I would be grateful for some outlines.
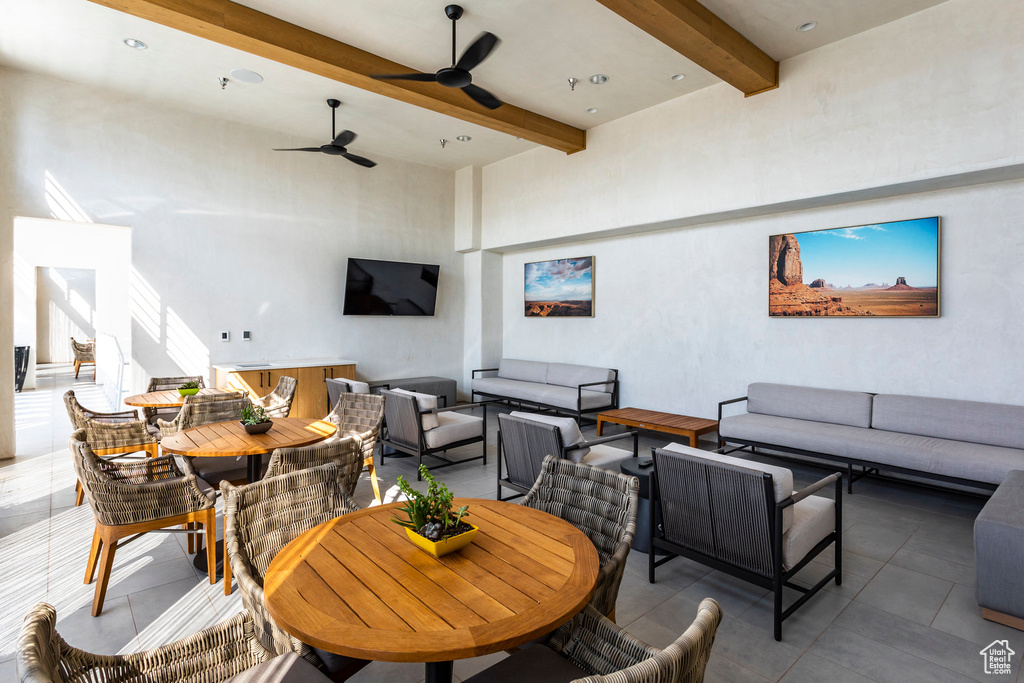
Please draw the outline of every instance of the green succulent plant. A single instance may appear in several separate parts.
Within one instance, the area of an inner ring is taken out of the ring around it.
[[[265,412],[263,406],[255,406],[251,405],[242,406],[240,416],[242,424],[247,425],[255,425],[264,423],[270,421]]]
[[[200,388],[198,381],[192,380],[182,384],[177,388],[184,390],[192,389],[196,389]]]
[[[420,476],[428,482],[428,489],[426,493],[415,490],[401,475],[397,479],[400,490],[408,497],[404,507],[397,508],[397,512],[404,512],[409,519],[393,517],[392,521],[436,540],[445,530],[458,525],[468,514],[468,505],[453,509],[454,494],[442,483],[438,482],[425,466],[420,465],[419,470]]]

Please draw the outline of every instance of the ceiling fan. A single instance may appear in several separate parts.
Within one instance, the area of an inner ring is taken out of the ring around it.
[[[501,101],[487,90],[472,84],[471,70],[485,60],[501,41],[497,36],[488,32],[483,33],[465,50],[460,58],[456,62],[456,22],[462,17],[464,9],[460,6],[452,4],[445,7],[445,13],[452,22],[452,65],[438,70],[435,74],[421,73],[386,75],[372,75],[377,79],[389,79],[436,82],[447,87],[459,88],[476,102],[489,109],[496,109],[502,105]]]
[[[289,151],[320,152],[331,155],[341,156],[359,165],[369,168],[376,166],[376,162],[361,156],[349,153],[346,148],[357,136],[353,131],[345,130],[335,136],[335,113],[341,102],[336,99],[328,99],[327,104],[331,107],[332,117],[332,142],[318,147],[276,149],[272,151]]]

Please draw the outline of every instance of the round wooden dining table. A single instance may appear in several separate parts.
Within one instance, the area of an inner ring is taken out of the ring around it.
[[[182,407],[185,397],[180,394],[177,389],[172,389],[145,393],[129,396],[122,401],[128,406],[150,408],[167,408]],[[197,395],[205,395],[229,393],[233,393],[231,389],[211,388],[201,388]]]
[[[538,510],[502,501],[456,498],[454,506],[470,505],[467,521],[480,528],[471,546],[437,559],[415,546],[406,536],[404,528],[390,521],[400,503],[371,507],[321,524],[290,542],[272,561],[263,580],[267,609],[281,628],[305,643],[341,655],[367,660],[426,663],[427,683],[451,682],[453,661],[506,650],[548,633],[578,612],[593,596],[600,562],[595,547],[584,533],[564,520]]]
[[[333,435],[337,430],[337,426],[329,421],[305,418],[274,418],[272,428],[266,433],[249,435],[239,420],[209,424],[191,428],[163,437],[160,442],[162,452],[184,456],[197,457],[247,456],[247,478],[250,483],[261,479],[262,455],[271,453],[278,448],[306,446],[323,440]]]

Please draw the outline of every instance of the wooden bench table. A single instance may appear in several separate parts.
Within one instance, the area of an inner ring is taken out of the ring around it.
[[[599,438],[602,434],[604,423],[610,423],[687,437],[690,447],[697,448],[699,437],[704,434],[716,431],[719,423],[714,420],[629,407],[599,413],[597,417],[596,433]]]

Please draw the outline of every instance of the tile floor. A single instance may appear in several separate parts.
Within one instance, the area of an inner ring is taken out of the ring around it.
[[[784,623],[784,641],[776,643],[771,636],[771,602],[768,592],[680,558],[659,569],[656,585],[646,581],[647,555],[631,555],[617,604],[617,621],[639,638],[660,648],[674,640],[689,624],[702,597],[717,598],[725,612],[707,672],[706,681],[875,681],[886,682],[986,680],[979,650],[996,639],[1008,639],[1012,650],[1024,654],[1024,633],[982,620],[974,598],[973,521],[984,499],[877,480],[863,480],[844,501],[844,580],[842,586],[831,585]],[[102,392],[90,381],[75,381],[68,366],[40,367],[39,388],[16,395],[17,458],[0,467],[0,681],[15,681],[14,652],[21,619],[34,602],[46,601],[57,607],[59,632],[73,645],[98,653],[128,652],[166,643],[232,616],[242,607],[237,589],[229,598],[194,570],[180,536],[149,534],[118,553],[102,616],[89,616],[93,587],[82,583],[93,523],[89,506],[74,507],[74,474],[66,444],[70,429],[61,395],[72,387],[84,405],[100,410],[107,408]],[[495,464],[492,456],[485,467],[479,461],[438,471],[439,477],[460,496],[494,497]],[[365,668],[353,681],[421,681],[422,665],[374,663]],[[392,459],[379,471],[388,484],[415,471],[409,459]],[[504,655],[455,662],[456,679],[468,677]],[[799,488],[823,476],[824,469],[792,464]],[[827,558],[804,569],[808,583],[829,570]],[[367,504],[372,496],[368,480],[357,487],[358,503]],[[655,433],[641,436],[642,448],[666,443]],[[1024,682],[1015,660],[1011,678]],[[489,419],[492,438],[497,420]]]

